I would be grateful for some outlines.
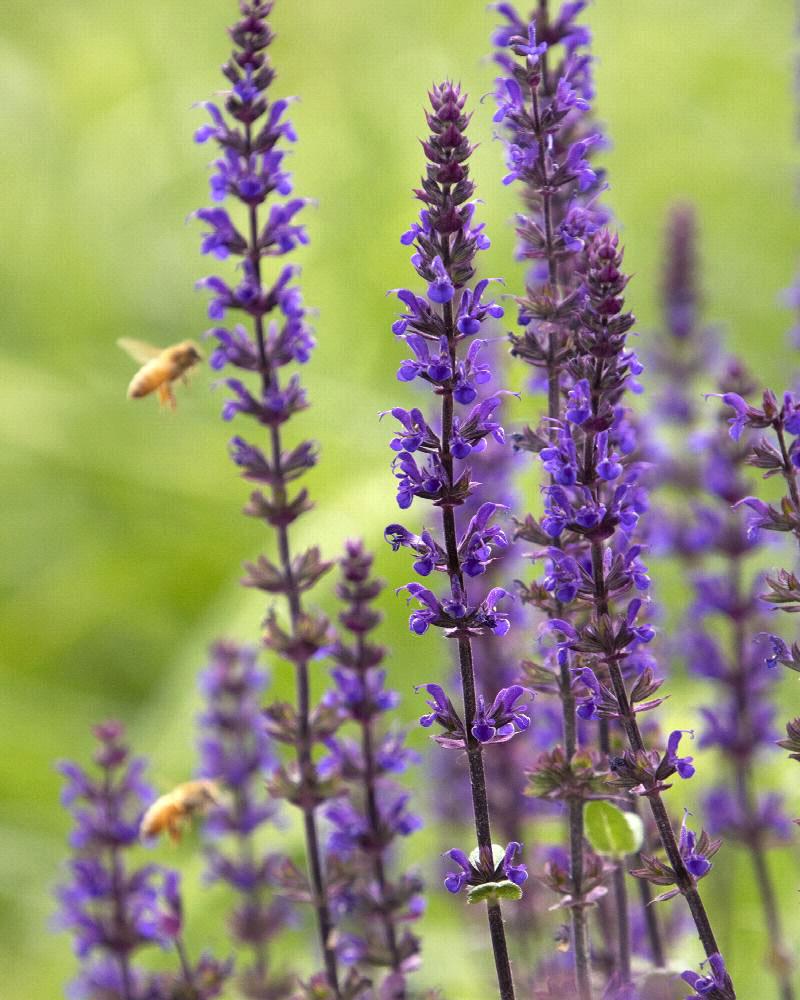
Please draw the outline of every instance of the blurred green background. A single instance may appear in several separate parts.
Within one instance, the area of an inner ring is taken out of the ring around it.
[[[219,89],[233,0],[84,0],[4,1],[0,43],[0,281],[4,301],[0,409],[2,600],[0,728],[0,992],[11,1000],[57,997],[74,966],[67,939],[46,930],[67,821],[57,805],[56,757],[87,757],[89,723],[111,715],[124,719],[164,788],[191,771],[196,672],[215,635],[255,638],[264,605],[237,585],[240,564],[263,544],[257,525],[237,514],[246,492],[226,458],[227,429],[217,419],[222,395],[208,393],[205,372],[181,396],[176,416],[160,413],[152,399],[130,404],[124,394],[133,366],[114,345],[122,334],[167,344],[205,330],[205,302],[192,285],[210,266],[198,256],[198,228],[184,219],[207,200],[206,148],[193,145],[192,132],[204,114],[191,106]],[[305,374],[314,405],[296,431],[318,437],[325,457],[311,484],[319,509],[303,523],[333,555],[347,535],[362,533],[379,552],[379,569],[394,584],[404,583],[409,564],[380,543],[382,527],[396,516],[381,409],[410,398],[393,377],[400,351],[389,330],[395,306],[384,291],[413,280],[400,234],[416,212],[409,191],[419,176],[424,88],[447,75],[461,80],[473,98],[476,179],[493,245],[482,266],[518,288],[521,270],[511,263],[513,194],[500,186],[501,148],[492,138],[491,103],[477,103],[493,86],[486,54],[493,18],[478,0],[283,0],[276,9],[278,93],[302,96],[292,113],[302,140],[291,157],[298,192],[319,200],[307,216],[312,244],[302,255],[305,297],[318,308],[319,351]],[[633,281],[629,295],[644,334],[656,324],[662,218],[676,195],[700,205],[707,313],[728,324],[730,341],[765,380],[781,387],[795,364],[784,339],[791,318],[776,302],[797,264],[793,9],[791,0],[698,4],[693,0],[613,0],[590,8],[596,39],[599,112],[614,142],[606,160]],[[764,948],[746,862],[730,847],[706,884],[712,915],[732,960],[742,998],[774,996],[759,963]],[[462,909],[434,884],[424,930],[429,942],[423,981],[445,985],[452,1000],[478,998],[465,952]],[[443,670],[435,643],[407,638],[404,606],[387,592],[384,602],[394,654],[391,670],[410,720],[418,711],[410,686]],[[798,938],[796,856],[788,852],[775,860],[792,941]],[[682,684],[678,669],[668,714],[693,719],[703,693]],[[446,842],[429,829],[411,853],[431,870]],[[779,762],[770,780],[791,788],[797,768]],[[797,713],[797,685],[786,687],[786,700]],[[670,593],[677,605],[685,593],[673,577]],[[192,939],[206,932],[199,913]]]

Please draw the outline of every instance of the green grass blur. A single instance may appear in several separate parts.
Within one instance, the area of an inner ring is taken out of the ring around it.
[[[0,414],[2,633],[0,640],[0,991],[7,1000],[55,999],[74,967],[68,941],[46,929],[68,821],[58,807],[54,758],[87,756],[89,723],[111,715],[123,718],[162,786],[183,779],[192,767],[195,676],[210,640],[221,634],[253,639],[263,602],[237,585],[240,563],[262,545],[258,526],[237,514],[246,492],[226,458],[227,435],[205,372],[180,397],[177,416],[160,414],[153,400],[125,401],[131,365],[114,345],[120,335],[167,343],[201,334],[206,325],[204,300],[192,286],[211,266],[198,256],[198,230],[185,217],[207,201],[205,148],[190,139],[203,114],[191,106],[220,88],[231,2],[4,0],[0,44],[0,285],[3,289]],[[460,79],[473,97],[476,177],[493,246],[484,257],[484,274],[505,274],[516,289],[521,270],[511,263],[513,194],[501,186],[501,148],[492,140],[491,105],[477,102],[492,86],[492,68],[485,59],[492,20],[478,0],[284,0],[276,7],[278,92],[302,96],[292,113],[302,140],[291,157],[298,191],[320,202],[307,216],[312,245],[302,253],[306,299],[318,307],[319,350],[305,375],[314,407],[296,425],[321,441],[324,460],[310,482],[319,507],[302,529],[333,555],[348,535],[363,534],[379,551],[379,571],[394,585],[404,582],[407,560],[388,556],[380,532],[396,513],[380,410],[410,397],[393,379],[400,352],[388,329],[396,306],[384,291],[413,280],[399,236],[416,211],[409,193],[419,174],[425,88],[446,75]],[[797,265],[797,229],[791,0],[699,4],[692,0],[614,0],[590,9],[598,56],[598,107],[614,142],[606,160],[633,281],[629,292],[644,338],[656,322],[662,219],[675,197],[694,199],[700,207],[707,313],[727,324],[730,342],[766,382],[782,388],[795,364],[783,337],[791,319],[776,301]],[[732,960],[742,999],[775,997],[761,961],[766,949],[746,859],[727,847],[706,884],[713,920]],[[458,902],[445,899],[434,881],[424,929],[428,946],[422,981],[442,984],[451,1000],[480,1000],[482,970],[466,957],[478,941]],[[384,602],[393,657],[391,671],[410,720],[417,710],[410,686],[445,669],[435,644],[407,637],[404,607],[387,592]],[[796,851],[773,859],[792,941],[798,940]],[[675,680],[668,715],[693,721],[703,694]],[[450,840],[429,828],[411,852],[431,872]],[[797,765],[779,763],[769,779],[792,790]],[[215,924],[212,911],[197,914],[192,945]],[[667,595],[678,609],[686,591],[673,576]],[[797,687],[786,683],[786,714],[797,714]],[[196,873],[197,860],[185,849],[176,858]],[[705,774],[721,765],[705,754]],[[685,961],[700,957],[689,941]]]

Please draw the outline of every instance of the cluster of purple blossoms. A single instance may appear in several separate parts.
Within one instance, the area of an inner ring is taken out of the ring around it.
[[[295,805],[303,814],[309,887],[298,895],[312,902],[328,988],[336,1000],[341,998],[336,956],[332,941],[333,923],[323,864],[316,812],[337,790],[317,772],[312,748],[327,735],[311,707],[309,666],[329,644],[328,621],[304,607],[305,595],[331,567],[316,547],[293,555],[288,528],[312,506],[305,488],[292,494],[293,484],[316,464],[316,449],[308,440],[287,449],[283,442],[284,424],[309,404],[297,374],[282,378],[284,367],[307,362],[314,343],[292,264],[268,276],[264,262],[285,255],[307,240],[297,217],[306,200],[293,198],[266,203],[271,197],[288,198],[293,187],[284,167],[284,144],[297,139],[287,116],[288,100],[271,100],[269,93],[275,74],[267,54],[273,35],[268,19],[273,3],[243,0],[240,19],[230,31],[235,50],[222,70],[230,85],[222,108],[206,103],[212,122],[197,131],[197,142],[213,141],[220,149],[211,181],[211,196],[217,204],[229,199],[239,206],[239,221],[220,206],[198,214],[209,229],[203,240],[203,250],[219,258],[239,257],[243,279],[234,287],[216,275],[198,283],[212,292],[209,316],[222,321],[232,312],[245,315],[248,324],[211,329],[216,345],[211,359],[214,369],[234,368],[254,378],[251,386],[236,376],[225,381],[230,394],[222,413],[226,420],[249,416],[266,437],[266,448],[237,435],[231,443],[231,455],[245,479],[258,485],[244,513],[264,522],[274,534],[277,551],[276,562],[263,555],[248,566],[244,584],[285,599],[290,619],[285,628],[272,610],[265,623],[265,645],[294,668],[296,706],[274,706],[271,722],[272,735],[294,749],[295,760],[277,767],[270,781],[270,793]],[[296,877],[285,863],[275,877],[291,889]]]
[[[329,755],[324,764],[325,771],[338,775],[350,788],[349,796],[336,798],[324,811],[331,828],[327,850],[351,864],[344,918],[350,930],[337,931],[337,951],[343,964],[358,965],[379,987],[379,995],[401,1000],[407,996],[406,977],[419,963],[419,941],[407,926],[422,914],[421,881],[411,872],[393,880],[390,876],[390,865],[395,839],[412,834],[422,823],[408,808],[410,794],[393,779],[417,759],[415,754],[404,747],[403,733],[382,728],[382,717],[397,706],[398,696],[385,687],[384,649],[370,638],[383,616],[373,605],[385,586],[371,575],[373,558],[360,541],[349,541],[346,546],[337,593],[344,606],[338,620],[349,641],[338,640],[330,653],[338,666],[332,671],[335,685],[325,700],[356,733],[355,739],[340,732],[327,739]],[[379,969],[386,972],[380,984],[374,981]]]
[[[270,1000],[285,996],[289,985],[285,977],[273,976],[268,959],[269,942],[286,927],[290,912],[286,900],[273,896],[275,857],[266,854],[259,840],[264,827],[275,818],[276,805],[267,795],[265,782],[277,762],[262,712],[261,701],[268,677],[256,664],[256,650],[221,641],[212,648],[210,663],[199,679],[206,706],[199,718],[200,775],[218,782],[226,791],[207,816],[205,824],[208,881],[224,883],[241,899],[230,916],[229,929],[236,946],[251,957],[236,970],[245,994]]]
[[[775,679],[763,666],[770,640],[765,634],[765,604],[759,595],[763,585],[760,578],[747,582],[745,561],[762,545],[762,539],[748,528],[739,503],[750,487],[743,473],[751,445],[746,439],[728,439],[721,428],[706,437],[707,476],[703,477],[709,497],[716,505],[709,504],[708,524],[714,524],[703,554],[724,560],[722,570],[696,569],[693,578],[695,599],[689,610],[685,639],[690,670],[713,681],[719,692],[714,705],[703,710],[704,724],[700,745],[718,747],[734,766],[730,791],[720,787],[708,796],[707,807],[716,829],[743,842],[751,852],[760,853],[772,838],[786,839],[789,828],[777,795],[756,796],[752,772],[763,752],[773,747],[777,736],[774,726],[775,709],[771,699]],[[723,382],[743,390],[748,381],[736,363],[724,373]],[[725,621],[730,642],[719,642],[716,622]]]
[[[662,425],[691,432],[698,419],[702,402],[698,377],[717,366],[720,352],[720,334],[716,327],[703,322],[701,312],[701,295],[698,276],[697,222],[694,209],[690,204],[679,204],[672,209],[668,218],[665,243],[665,258],[661,294],[662,325],[657,334],[650,338],[646,358],[648,369],[657,381],[653,393]],[[658,458],[660,466],[667,463],[667,470],[659,469],[659,479],[663,478],[665,473],[675,479],[677,485],[686,485],[685,477],[689,456],[679,452],[674,469],[671,460],[673,449],[666,444]]]
[[[204,954],[194,966],[188,959],[183,942],[183,914],[178,873],[152,864],[134,868],[127,857],[140,840],[140,824],[146,808],[156,797],[144,778],[146,760],[131,757],[120,723],[109,722],[94,728],[98,746],[93,758],[96,774],[68,761],[58,766],[66,781],[61,802],[70,811],[75,824],[69,840],[74,855],[69,863],[69,881],[58,887],[59,925],[74,935],[75,953],[81,962],[81,973],[71,986],[71,997],[98,1000],[102,997],[119,997],[123,1000],[168,1000],[183,991],[197,1000],[208,1000],[219,995],[231,967]],[[176,951],[176,973],[152,973],[135,964],[136,953],[150,944]]]
[[[581,531],[607,537],[618,523],[623,525],[615,563],[639,590],[646,591],[650,579],[631,538],[645,504],[638,473],[627,458],[636,446],[631,423],[622,407],[612,407],[613,419],[605,426],[594,428],[596,474],[601,483],[616,484],[607,494],[611,502],[598,503],[599,494],[580,488],[582,456],[571,433],[593,417],[592,387],[586,377],[573,377],[566,365],[575,348],[576,321],[585,295],[585,258],[608,215],[596,204],[603,187],[601,173],[587,159],[605,144],[591,117],[592,81],[589,31],[575,20],[587,4],[566,2],[555,16],[541,3],[526,23],[508,3],[494,5],[508,22],[493,36],[502,73],[497,89],[498,111],[495,120],[504,124],[511,172],[505,180],[519,182],[525,210],[518,218],[519,258],[534,260],[517,318],[524,333],[512,336],[512,353],[542,374],[534,384],[546,383],[548,396],[547,420],[537,432],[529,428],[514,437],[518,447],[539,454],[548,477],[545,518],[538,522],[530,516],[518,526],[517,537],[548,547],[540,552],[547,562],[544,580],[523,589],[523,599],[572,629],[567,619],[577,612],[567,606],[581,595],[586,606],[596,600],[587,540],[570,533],[571,522]],[[533,793],[566,800],[569,812],[569,872],[550,884],[564,898],[579,901],[571,909],[575,982],[581,998],[592,996],[586,907],[594,885],[583,873],[597,864],[585,855],[583,828],[583,796],[596,796],[601,773],[582,752],[578,762],[578,719],[595,715],[590,692],[576,707],[584,676],[599,684],[590,667],[572,671],[570,653],[562,643],[556,654],[544,651],[544,663],[529,665],[528,674],[536,691],[560,696],[565,749],[543,754],[532,774]],[[637,646],[652,638],[650,626],[635,626]],[[608,724],[604,717],[600,727],[600,747],[608,752]],[[624,892],[621,869],[614,875],[614,894]],[[642,371],[634,355],[629,358],[631,376]],[[628,624],[632,624],[640,604],[631,602]],[[645,673],[644,680],[651,693],[655,679]],[[630,662],[647,660],[637,648]],[[582,777],[579,783],[572,771],[573,757]],[[627,904],[620,899],[616,907],[621,914]],[[659,956],[661,948],[655,939],[652,949]],[[643,903],[650,897],[642,886]]]
[[[576,33],[559,68],[561,86],[553,86],[545,35],[546,7],[526,26],[506,3],[498,6],[513,25],[500,39],[510,50],[500,61],[512,73],[500,82],[498,121],[506,122],[512,171],[509,180],[523,180],[525,201],[533,210],[520,228],[523,250],[540,264],[530,277],[519,315],[525,334],[512,338],[514,355],[547,373],[548,415],[542,429],[517,435],[517,445],[539,454],[550,482],[544,489],[544,516],[529,516],[519,525],[517,536],[543,547],[546,567],[542,584],[528,588],[526,597],[548,615],[545,630],[559,634],[554,664],[563,706],[567,762],[576,752],[575,707],[582,718],[601,717],[599,745],[609,752],[612,720],[620,722],[630,748],[611,762],[615,783],[629,792],[640,789],[649,800],[678,882],[695,915],[702,910],[698,926],[708,955],[718,949],[660,797],[666,775],[694,773],[689,759],[676,756],[680,733],[673,734],[663,755],[644,749],[636,712],[655,708],[662,700],[653,696],[660,684],[641,649],[655,636],[651,625],[638,622],[643,600],[627,596],[632,589],[647,592],[649,579],[637,538],[639,517],[648,508],[641,468],[637,462],[635,428],[622,403],[625,389],[637,391],[642,365],[625,343],[634,318],[623,310],[624,276],[618,240],[589,215],[588,229],[574,242],[566,238],[557,221],[565,217],[564,186],[571,184],[576,198],[598,180],[585,158],[587,150],[600,142],[590,134],[561,147],[561,158],[555,156],[556,138],[570,116],[579,129],[589,104],[570,78],[580,64],[588,74],[588,61],[574,63],[574,49],[586,41],[585,33]],[[591,996],[586,928],[578,913],[572,918],[576,981],[580,997]],[[572,892],[583,893],[582,809],[574,794],[570,822]],[[621,941],[613,988],[624,991],[631,988],[628,947]],[[617,914],[626,908],[621,877],[615,879]],[[622,599],[626,600],[621,614],[611,610]],[[569,4],[571,15],[583,6]]]
[[[423,717],[423,724],[442,723],[449,744],[467,749],[480,872],[493,885],[495,869],[484,764],[482,735],[488,744],[527,727],[528,715],[517,706],[518,695],[509,688],[493,697],[490,709],[478,697],[472,654],[472,638],[482,635],[503,636],[509,629],[509,613],[497,608],[511,597],[504,588],[494,587],[481,597],[470,597],[465,579],[481,579],[497,551],[506,547],[506,536],[491,523],[501,505],[484,500],[459,533],[456,513],[470,496],[478,497],[469,462],[471,455],[504,443],[504,433],[494,416],[502,401],[501,393],[486,395],[476,403],[477,387],[491,381],[488,365],[478,365],[477,337],[485,320],[502,316],[501,308],[484,298],[488,285],[484,279],[471,288],[477,252],[489,245],[482,226],[474,224],[475,187],[469,176],[469,158],[473,149],[465,133],[470,117],[465,111],[465,95],[449,81],[431,90],[427,120],[431,136],[422,144],[427,160],[425,175],[415,193],[424,206],[417,220],[401,240],[415,249],[410,262],[428,287],[425,298],[405,289],[396,292],[405,310],[392,331],[409,346],[415,357],[400,366],[399,379],[406,382],[408,373],[423,374],[416,366],[438,349],[437,361],[425,368],[424,378],[442,403],[434,421],[419,410],[391,410],[401,429],[392,444],[399,506],[405,510],[415,498],[429,500],[441,513],[441,528],[416,536],[401,525],[389,525],[386,536],[395,549],[408,546],[417,556],[416,568],[424,577],[438,571],[449,578],[448,593],[440,598],[433,590],[412,581],[403,588],[419,606],[410,616],[410,629],[421,636],[433,626],[457,642],[464,710],[461,718],[439,684],[426,685],[433,698],[433,718]],[[490,892],[485,898],[500,993],[504,1000],[515,996],[498,893]],[[463,415],[457,407],[473,407]]]
[[[695,219],[691,209],[685,206],[674,210],[668,232],[663,300],[664,327],[675,350],[662,349],[654,356],[655,374],[660,377],[662,396],[673,404],[664,408],[663,423],[689,437],[693,449],[676,449],[671,460],[660,464],[657,481],[675,494],[672,517],[659,516],[655,542],[661,551],[681,558],[691,576],[695,597],[682,624],[682,651],[692,672],[713,682],[717,691],[713,706],[704,708],[700,747],[718,747],[733,764],[729,788],[721,784],[705,799],[712,830],[742,842],[752,855],[771,925],[777,929],[781,922],[769,901],[774,893],[762,883],[764,843],[787,836],[788,822],[782,814],[780,798],[773,794],[756,797],[753,770],[762,752],[774,744],[774,708],[770,701],[772,679],[764,669],[764,605],[759,596],[760,580],[747,581],[745,564],[763,541],[750,527],[740,506],[751,487],[744,472],[754,443],[750,433],[736,424],[728,436],[719,422],[706,431],[698,428],[698,371],[707,372],[713,361],[719,372],[719,395],[737,402],[753,392],[753,382],[737,359],[716,362],[719,337],[700,321]],[[727,635],[720,638],[719,621],[724,622]],[[780,951],[780,940],[773,940],[773,947]]]

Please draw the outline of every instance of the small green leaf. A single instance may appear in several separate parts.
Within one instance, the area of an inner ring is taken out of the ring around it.
[[[586,806],[585,815],[586,832],[587,838],[595,851],[601,854],[621,856],[635,852],[642,846],[644,832],[642,821],[636,814],[623,811],[608,802],[600,801],[592,801]]]
[[[469,888],[467,895],[467,902],[471,904],[497,902],[501,900],[519,900],[522,896],[522,889],[514,883],[507,879],[497,883],[492,882]]]
[[[505,880],[497,884],[496,895],[499,900],[505,900],[516,901],[522,898],[523,892],[522,888],[509,880]]]

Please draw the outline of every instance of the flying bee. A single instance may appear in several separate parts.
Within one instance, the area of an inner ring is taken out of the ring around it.
[[[175,844],[180,841],[184,826],[193,817],[206,814],[213,806],[220,804],[220,788],[214,780],[200,779],[180,784],[171,791],[159,797],[145,812],[140,825],[140,836],[144,839],[157,836],[164,831]]]
[[[123,338],[117,342],[120,347],[142,366],[134,376],[128,388],[128,398],[141,398],[157,390],[160,404],[175,409],[176,403],[171,384],[181,378],[186,382],[188,373],[202,358],[201,352],[193,342],[188,340],[163,349],[138,340]]]

